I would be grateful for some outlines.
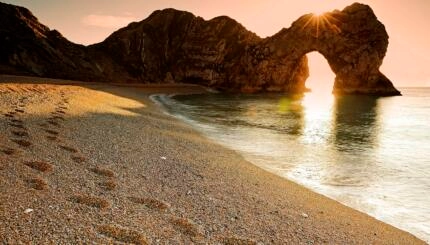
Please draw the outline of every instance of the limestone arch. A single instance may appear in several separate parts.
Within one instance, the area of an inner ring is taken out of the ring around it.
[[[275,91],[302,92],[306,90],[305,83],[309,73],[306,54],[315,50],[325,57],[336,76],[333,88],[333,94],[371,94],[387,96],[392,95],[400,95],[399,91],[395,88],[389,79],[378,70],[386,54],[388,43],[388,35],[383,24],[378,21],[371,8],[367,5],[355,3],[341,11],[328,12],[322,15],[308,14],[301,17],[292,24],[290,28],[282,30],[273,36],[265,39],[256,47],[250,51],[252,58],[257,59],[256,66],[252,67],[253,71],[250,71],[252,78],[262,90]],[[270,69],[274,66],[278,69]]]

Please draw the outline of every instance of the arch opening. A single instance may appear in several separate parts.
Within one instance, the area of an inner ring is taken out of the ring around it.
[[[327,60],[323,55],[316,51],[313,51],[306,54],[308,61],[309,77],[306,79],[305,84],[306,88],[310,90],[311,93],[328,94],[332,94],[335,78],[335,74],[331,68]]]

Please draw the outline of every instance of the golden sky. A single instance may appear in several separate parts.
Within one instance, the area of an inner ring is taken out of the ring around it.
[[[284,27],[289,27],[292,22],[302,15],[308,13],[318,13],[335,9],[341,9],[357,1],[345,0],[213,0],[80,0],[69,1],[47,0],[0,0],[9,3],[27,7],[46,25],[61,32],[65,37],[74,42],[84,44],[90,44],[102,41],[112,32],[132,21],[139,21],[145,18],[156,9],[173,8],[189,11],[204,18],[209,19],[221,15],[228,15],[244,25],[248,29],[263,37],[269,36],[274,34]],[[430,86],[430,0],[362,0],[361,2],[371,6],[380,21],[384,23],[390,37],[387,56],[381,69],[393,82],[397,86]],[[330,70],[326,61],[318,54],[310,54],[310,66],[311,78],[330,79],[334,76]]]

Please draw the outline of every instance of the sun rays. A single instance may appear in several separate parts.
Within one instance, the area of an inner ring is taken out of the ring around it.
[[[314,13],[307,16],[308,20],[305,23],[302,28],[302,30],[309,29],[307,28],[311,29],[311,33],[315,38],[319,38],[321,33],[325,31],[330,31],[335,33],[339,33],[342,31],[341,30],[338,26],[339,20],[330,13],[326,12],[327,13]]]

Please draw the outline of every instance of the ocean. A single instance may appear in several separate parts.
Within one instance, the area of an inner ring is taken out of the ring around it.
[[[430,171],[430,88],[399,88],[404,96],[378,98],[370,96],[334,96],[329,93],[307,93],[303,96],[270,93],[249,95],[216,93],[195,95],[153,95],[152,99],[162,105],[166,112],[191,124],[206,136],[241,154],[249,161],[262,168],[303,185],[315,191],[368,214],[380,220],[407,231],[430,243]]]

